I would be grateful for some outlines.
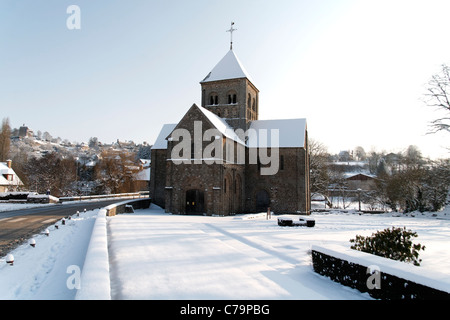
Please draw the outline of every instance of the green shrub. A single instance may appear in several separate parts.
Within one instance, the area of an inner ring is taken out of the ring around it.
[[[418,258],[420,250],[424,250],[426,248],[420,244],[413,244],[411,238],[413,237],[417,237],[417,233],[410,230],[406,230],[406,227],[402,228],[398,228],[392,227],[392,229],[388,228],[384,230],[376,232],[369,237],[365,237],[357,235],[355,239],[351,239],[350,242],[355,244],[350,247],[353,249],[377,255],[383,257],[406,262],[412,262],[414,265],[419,266],[422,260]]]

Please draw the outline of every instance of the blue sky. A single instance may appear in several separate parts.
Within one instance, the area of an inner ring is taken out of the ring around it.
[[[55,137],[82,142],[94,136],[107,143],[117,139],[153,143],[163,123],[177,123],[193,103],[200,104],[200,82],[228,51],[230,22],[235,21],[234,50],[260,90],[260,119],[307,118],[310,137],[322,142],[333,152],[351,149],[359,145],[368,150],[400,151],[412,144],[417,145],[427,157],[448,156],[443,146],[448,146],[448,138],[443,135],[426,135],[428,122],[438,115],[421,101],[427,82],[443,63],[450,63],[450,44],[448,40],[450,3],[446,0],[411,1],[293,0],[263,1],[254,0],[128,1],[0,0],[0,118],[9,117],[12,128],[24,123],[34,130],[48,131]],[[66,27],[67,7],[74,4],[81,8],[81,30],[70,30]]]

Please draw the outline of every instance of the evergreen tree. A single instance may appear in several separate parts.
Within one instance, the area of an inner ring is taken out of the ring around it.
[[[387,176],[388,174],[388,172],[386,164],[384,159],[381,159],[377,167],[376,174],[377,177],[382,178]]]

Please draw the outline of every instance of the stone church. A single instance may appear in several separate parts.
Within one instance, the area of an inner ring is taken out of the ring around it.
[[[151,161],[150,195],[154,203],[175,214],[190,214],[223,215],[267,211],[268,206],[275,213],[310,214],[310,208],[308,139],[305,119],[259,120],[259,91],[231,47],[223,58],[201,82],[201,106],[192,105],[177,124],[165,124],[152,148]]]

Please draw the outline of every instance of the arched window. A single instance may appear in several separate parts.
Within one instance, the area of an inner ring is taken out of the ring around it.
[[[237,95],[235,91],[229,91],[227,95],[228,100],[228,104],[236,104],[237,102]]]
[[[256,101],[254,97],[253,100],[252,107],[253,111],[257,112],[256,111]]]
[[[219,104],[218,95],[215,93],[211,93],[210,96],[210,100],[209,98],[210,105],[217,105]]]
[[[248,94],[248,98],[247,107],[250,108],[251,106],[251,97],[250,93]]]

